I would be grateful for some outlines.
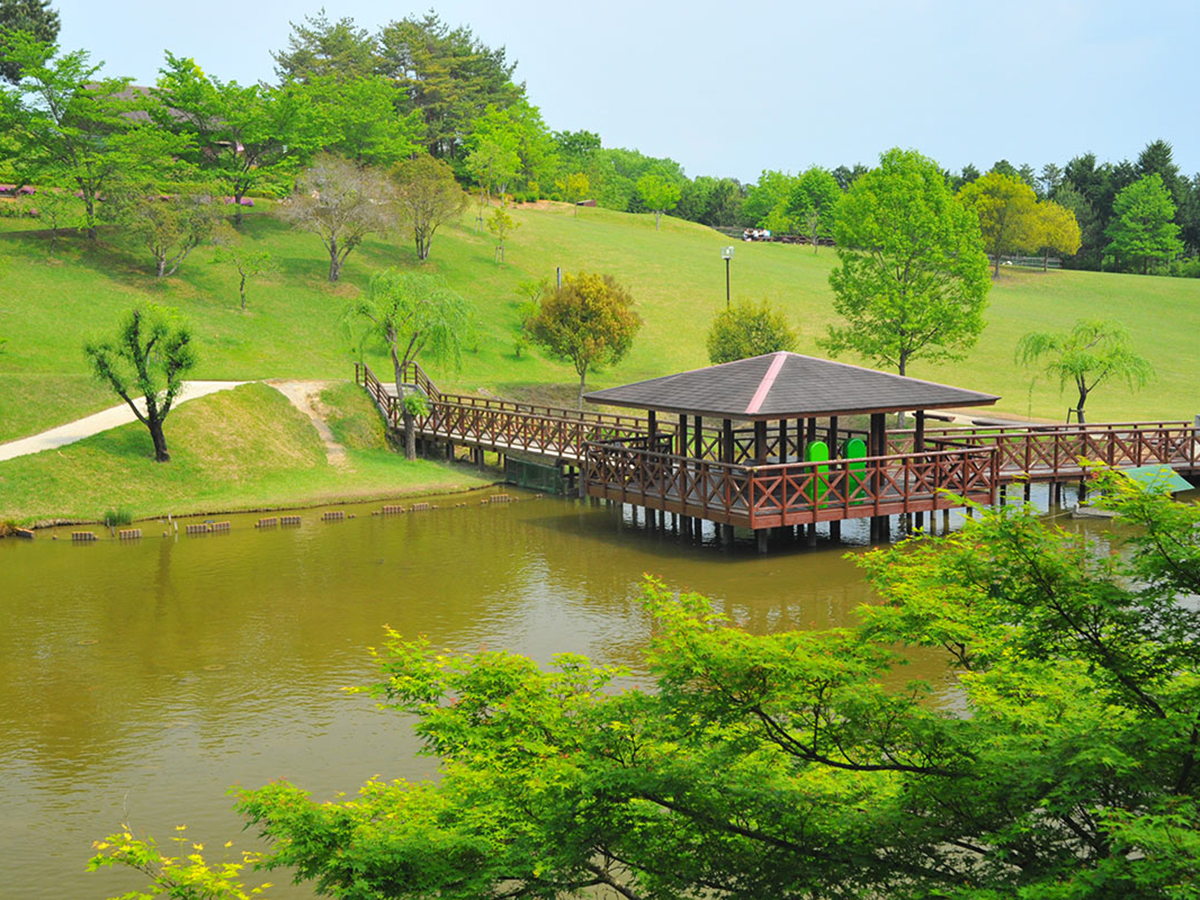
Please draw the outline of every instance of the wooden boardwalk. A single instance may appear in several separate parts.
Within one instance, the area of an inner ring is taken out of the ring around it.
[[[1200,474],[1200,430],[1195,422],[1148,422],[1060,426],[949,428],[926,431],[923,450],[914,449],[915,433],[898,430],[888,433],[888,454],[864,459],[753,464],[753,429],[735,429],[733,463],[717,461],[721,434],[714,429],[693,430],[685,436],[638,416],[614,415],[442,393],[417,365],[404,372],[404,380],[428,398],[429,412],[413,420],[419,439],[504,453],[518,452],[581,471],[581,492],[592,497],[756,530],[846,519],[927,512],[961,506],[963,500],[993,505],[1001,488],[1018,482],[1077,482],[1087,474],[1082,459],[1118,468],[1161,464],[1187,475]],[[365,364],[357,364],[356,379],[370,392],[392,428],[404,428],[394,385],[381,382]],[[806,437],[794,430],[770,435],[765,450],[769,460],[801,458]],[[838,430],[839,439],[865,436],[860,431]],[[829,440],[827,429],[818,429],[817,439]]]

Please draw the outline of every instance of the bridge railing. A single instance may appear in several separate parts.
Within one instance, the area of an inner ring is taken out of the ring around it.
[[[1095,461],[1114,467],[1125,467],[1158,464],[1194,471],[1200,468],[1200,430],[1190,423],[1143,423],[1103,424],[1026,429],[965,429],[960,432],[945,431],[926,435],[927,443],[939,447],[996,447],[1000,469],[1004,475],[1053,476],[1073,477],[1084,472],[1081,460]]]
[[[826,520],[923,511],[957,505],[951,494],[986,503],[995,502],[998,483],[998,457],[995,448],[959,448],[827,462],[745,466],[650,450],[635,441],[588,443],[584,471],[585,486],[590,494],[758,529]]]

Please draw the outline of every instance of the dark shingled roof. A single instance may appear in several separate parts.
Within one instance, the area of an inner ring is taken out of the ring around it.
[[[996,396],[789,352],[779,352],[589,393],[584,399],[597,404],[742,420],[766,420],[843,415],[993,404],[1000,398]]]

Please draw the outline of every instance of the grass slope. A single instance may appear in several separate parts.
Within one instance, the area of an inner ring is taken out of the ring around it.
[[[346,378],[356,351],[338,321],[346,300],[364,288],[372,271],[387,265],[416,267],[414,250],[397,238],[369,240],[349,258],[340,285],[326,283],[327,260],[316,237],[289,230],[261,208],[247,217],[246,240],[273,253],[281,271],[251,284],[249,312],[238,309],[235,276],[224,266],[210,264],[211,250],[197,249],[174,278],[157,280],[150,276],[147,253],[111,234],[94,250],[77,236],[66,240],[55,261],[46,257],[46,237],[16,232],[0,233],[0,336],[9,338],[0,366],[0,440],[8,440],[111,403],[100,391],[75,389],[86,371],[80,348],[85,337],[111,331],[120,314],[136,299],[150,299],[178,307],[189,316],[197,332],[201,362],[193,378]],[[588,268],[609,272],[630,286],[646,324],[622,365],[593,377],[594,386],[619,383],[705,364],[704,336],[712,317],[724,305],[724,267],[719,250],[729,239],[704,227],[666,217],[657,233],[651,217],[588,209],[573,217],[569,206],[553,205],[513,211],[519,226],[508,247],[508,265],[494,265],[491,238],[472,231],[473,210],[437,234],[426,270],[439,274],[475,304],[479,326],[460,370],[428,366],[445,386],[507,394],[569,396],[574,374],[568,365],[543,358],[536,350],[515,357],[512,337],[517,318],[516,283],[525,278]],[[1160,378],[1138,396],[1117,385],[1105,387],[1089,402],[1093,420],[1189,416],[1197,411],[1191,387],[1194,347],[1200,328],[1200,281],[1092,273],[1009,270],[992,290],[987,330],[964,362],[938,367],[916,364],[912,374],[1003,395],[999,410],[1061,419],[1069,400],[1044,376],[1035,378],[1013,362],[1013,344],[1027,330],[1064,328],[1083,316],[1109,316],[1127,324],[1140,351],[1154,359]],[[766,297],[783,306],[801,332],[801,350],[812,353],[832,316],[827,278],[836,256],[795,246],[738,243],[732,271],[734,299]],[[387,371],[381,356],[370,357],[379,372]]]
[[[165,427],[173,459],[167,464],[155,463],[148,431],[139,422],[117,428],[69,446],[0,463],[0,519],[34,522],[54,519],[97,520],[110,508],[126,507],[137,517],[239,510],[466,489],[488,483],[467,469],[425,461],[408,463],[386,447],[381,420],[363,393],[350,384],[324,391],[321,403],[328,409],[335,435],[347,443],[347,466],[328,465],[323,446],[312,423],[273,388],[254,383],[185,403],[169,416]]]

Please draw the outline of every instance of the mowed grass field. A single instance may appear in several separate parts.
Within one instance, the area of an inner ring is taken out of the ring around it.
[[[359,350],[340,320],[346,303],[365,287],[372,272],[385,266],[416,267],[415,251],[397,235],[369,240],[349,258],[340,284],[326,282],[327,258],[316,236],[289,230],[263,205],[246,217],[246,242],[272,252],[280,272],[250,283],[248,312],[239,311],[235,275],[204,246],[194,252],[174,278],[154,279],[147,251],[109,232],[96,249],[77,236],[67,237],[55,259],[48,258],[46,236],[7,230],[0,234],[0,336],[9,339],[0,358],[0,441],[30,434],[112,403],[104,391],[89,383],[81,347],[86,337],[111,332],[122,313],[137,300],[152,300],[180,308],[195,326],[200,360],[195,379],[349,378]],[[712,318],[725,304],[725,272],[719,249],[731,240],[702,226],[665,217],[656,233],[652,215],[637,216],[598,209],[581,210],[576,218],[565,204],[513,210],[519,226],[509,242],[506,266],[495,265],[491,237],[473,233],[473,208],[438,233],[424,270],[438,274],[474,304],[478,321],[460,368],[427,365],[442,385],[501,394],[572,397],[573,369],[531,348],[518,358],[513,349],[519,299],[513,289],[523,279],[586,269],[611,273],[632,289],[645,324],[625,362],[590,379],[597,388],[706,364],[704,337]],[[1002,395],[996,410],[1060,421],[1073,395],[1060,395],[1057,383],[1017,366],[1012,355],[1015,343],[1026,330],[1066,328],[1079,317],[1111,316],[1128,326],[1138,350],[1155,361],[1157,380],[1137,395],[1114,383],[1089,400],[1089,417],[1095,421],[1187,417],[1200,411],[1194,388],[1200,332],[1200,280],[1057,271],[1006,270],[991,291],[987,330],[964,361],[935,367],[917,363],[911,374]],[[784,308],[799,332],[802,352],[820,353],[816,343],[833,317],[827,277],[837,258],[831,250],[737,242],[732,267],[733,299],[767,298]],[[386,370],[381,352],[372,348],[367,357],[382,375]]]

